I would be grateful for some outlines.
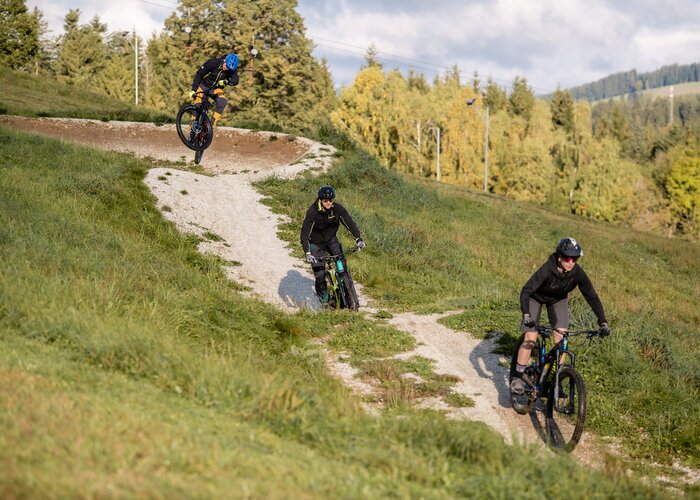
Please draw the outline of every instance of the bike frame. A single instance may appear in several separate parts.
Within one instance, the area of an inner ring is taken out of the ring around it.
[[[547,340],[555,330],[549,327],[539,326],[537,328],[538,336],[535,347],[537,350],[537,355],[535,359],[534,368],[537,375],[536,384],[536,395],[539,396],[548,392],[547,382],[553,370],[555,370],[554,383],[555,384],[554,391],[559,391],[559,376],[562,368],[568,365],[575,369],[575,353],[568,349],[568,342],[569,338],[577,335],[586,334],[589,338],[598,334],[598,332],[593,330],[573,331],[562,332],[563,338],[558,342],[548,351],[546,349]],[[557,402],[557,410],[561,410],[558,400]]]
[[[343,261],[344,256],[360,249],[358,247],[354,247],[337,255],[331,255],[322,257],[318,260],[324,261],[326,271],[330,277],[331,287],[328,291],[330,297],[332,293],[336,301],[336,307],[339,307],[342,300],[343,307],[347,307],[348,303],[343,285],[346,275],[348,271]]]

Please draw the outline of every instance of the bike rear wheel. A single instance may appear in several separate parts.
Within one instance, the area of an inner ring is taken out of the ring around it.
[[[524,394],[518,394],[510,393],[511,406],[516,413],[523,415],[530,413],[536,401],[536,395],[534,389],[526,391]],[[522,335],[516,345],[512,355],[509,376],[509,385],[512,381],[514,376],[515,376],[518,352],[524,340],[524,335]],[[525,372],[529,375],[531,379],[536,378],[529,365]]]
[[[203,112],[202,107],[192,104],[188,104],[179,109],[176,119],[176,128],[181,141],[190,149],[197,151],[202,151],[210,145],[213,139],[213,129],[211,121],[207,114]]]
[[[586,413],[586,396],[585,385],[582,377],[572,366],[564,366],[559,372],[559,390],[557,390],[553,379],[550,386],[546,409],[546,422],[548,445],[553,448],[568,452],[572,451],[579,441],[583,432]]]

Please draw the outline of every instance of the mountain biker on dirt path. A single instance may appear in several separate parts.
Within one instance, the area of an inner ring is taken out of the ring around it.
[[[237,86],[239,82],[239,76],[237,72],[239,61],[238,55],[234,53],[216,58],[210,59],[199,68],[195,75],[189,95],[190,99],[194,99],[194,104],[199,104],[203,98],[203,94],[197,94],[198,91],[203,92],[207,90],[214,89],[212,92],[216,95],[215,107],[215,111],[213,115],[214,121],[213,125],[216,126],[218,121],[222,115],[228,100],[223,97],[223,89],[225,85]]]
[[[523,315],[521,330],[524,334],[524,339],[517,356],[516,372],[511,382],[510,388],[513,393],[522,394],[526,387],[526,382],[523,378],[523,374],[530,358],[531,352],[537,339],[536,327],[539,322],[542,306],[546,306],[550,324],[555,331],[553,335],[555,343],[560,341],[563,333],[569,329],[568,294],[578,286],[582,294],[597,317],[601,336],[608,336],[610,332],[603,306],[590,280],[584,271],[576,262],[583,254],[582,248],[575,239],[567,237],[560,240],[555,251],[547,260],[529,279],[523,287],[520,294],[521,311]]]
[[[342,253],[342,247],[336,235],[341,222],[355,239],[359,249],[365,248],[365,243],[361,237],[360,230],[346,209],[340,204],[334,202],[336,194],[335,189],[331,186],[326,185],[319,188],[317,200],[308,208],[301,230],[300,240],[306,257],[306,261],[311,264],[315,277],[315,289],[323,305],[328,303],[328,293],[325,278],[325,267],[318,259],[326,254],[335,255]],[[344,257],[342,264],[346,264]]]

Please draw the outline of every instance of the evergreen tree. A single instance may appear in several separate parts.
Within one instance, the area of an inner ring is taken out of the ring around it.
[[[38,53],[40,48],[39,39],[39,18],[27,12],[25,0],[0,0],[0,23],[2,27],[0,31],[0,64],[14,69],[27,68]]]
[[[555,127],[560,127],[569,134],[573,132],[574,128],[574,107],[573,98],[569,92],[563,92],[558,88],[553,97],[550,105],[552,117],[552,122]]]
[[[278,1],[262,0],[256,2],[205,0],[181,0],[178,11],[165,20],[165,30],[149,44],[148,55],[150,68],[154,76],[153,90],[148,97],[149,101],[160,100],[170,107],[175,108],[189,88],[198,67],[210,58],[236,51],[241,59],[239,69],[240,85],[225,90],[233,112],[224,116],[224,123],[248,121],[260,124],[270,123],[292,127],[308,126],[324,113],[323,108],[335,105],[331,78],[326,64],[320,63],[312,57],[313,43],[306,37],[302,19],[296,11],[297,2],[293,0]],[[248,71],[253,64],[251,52],[254,47],[259,52],[254,61],[254,71]],[[192,29],[189,35],[185,29],[186,25]]]
[[[481,92],[480,88],[481,82],[479,75],[477,70],[475,70],[473,74],[472,83],[472,88],[474,92],[474,94],[479,95]]]
[[[534,94],[527,84],[527,80],[524,78],[516,77],[514,81],[512,91],[508,101],[508,107],[509,113],[513,116],[520,116],[529,122],[535,102]]]
[[[97,82],[96,77],[105,68],[107,54],[103,40],[107,27],[99,21],[96,15],[87,26],[79,26],[80,11],[77,9],[69,11],[65,18],[64,27],[65,33],[59,40],[56,67],[57,80],[72,84],[83,85],[92,90],[100,90],[94,86]]]
[[[370,67],[375,66],[381,69],[383,68],[382,64],[379,61],[377,57],[378,56],[378,52],[374,43],[371,43],[366,52],[365,57],[365,67]]]
[[[506,92],[489,77],[484,98],[484,102],[490,109],[494,113],[506,109],[507,97]]]
[[[39,48],[35,55],[31,58],[27,67],[28,71],[36,75],[51,75],[55,72],[52,66],[52,61],[55,57],[55,45],[48,35],[48,24],[44,19],[43,14],[36,6],[32,12],[32,16],[36,19],[38,30]]]
[[[671,207],[675,217],[674,224],[677,231],[682,234],[698,235],[700,231],[700,148],[696,138],[691,136],[687,143],[681,144],[674,149],[669,156],[671,168],[665,182],[665,187],[668,194]]]

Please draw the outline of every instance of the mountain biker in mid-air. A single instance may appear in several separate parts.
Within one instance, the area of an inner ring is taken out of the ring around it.
[[[567,237],[560,240],[555,251],[547,260],[529,279],[523,287],[520,294],[521,311],[523,316],[521,330],[524,334],[524,339],[517,356],[516,371],[512,379],[510,388],[513,393],[522,394],[526,388],[526,382],[522,376],[530,359],[531,351],[537,339],[537,325],[539,321],[542,305],[546,306],[550,324],[554,330],[554,343],[559,342],[569,327],[568,294],[578,286],[582,294],[597,317],[601,336],[609,335],[610,331],[602,304],[590,280],[584,271],[576,262],[583,254],[582,248],[575,239]]]
[[[325,272],[324,265],[318,260],[327,253],[331,255],[341,254],[343,250],[336,234],[341,223],[345,226],[355,239],[359,249],[365,248],[365,243],[361,237],[360,230],[346,209],[341,204],[333,202],[337,194],[333,187],[327,185],[321,187],[318,192],[318,197],[308,209],[301,230],[300,240],[307,260],[311,265],[315,276],[315,289],[323,305],[327,304],[329,298],[325,278]],[[344,257],[342,262],[346,264]]]
[[[190,98],[194,100],[194,104],[199,104],[202,100],[204,94],[196,92],[203,92],[212,89],[212,93],[216,95],[214,118],[213,124],[215,127],[221,116],[228,101],[223,95],[223,89],[225,85],[236,86],[239,82],[239,76],[237,72],[237,68],[239,63],[239,57],[235,52],[230,54],[216,58],[210,59],[201,66],[195,74],[191,89],[189,93]]]

